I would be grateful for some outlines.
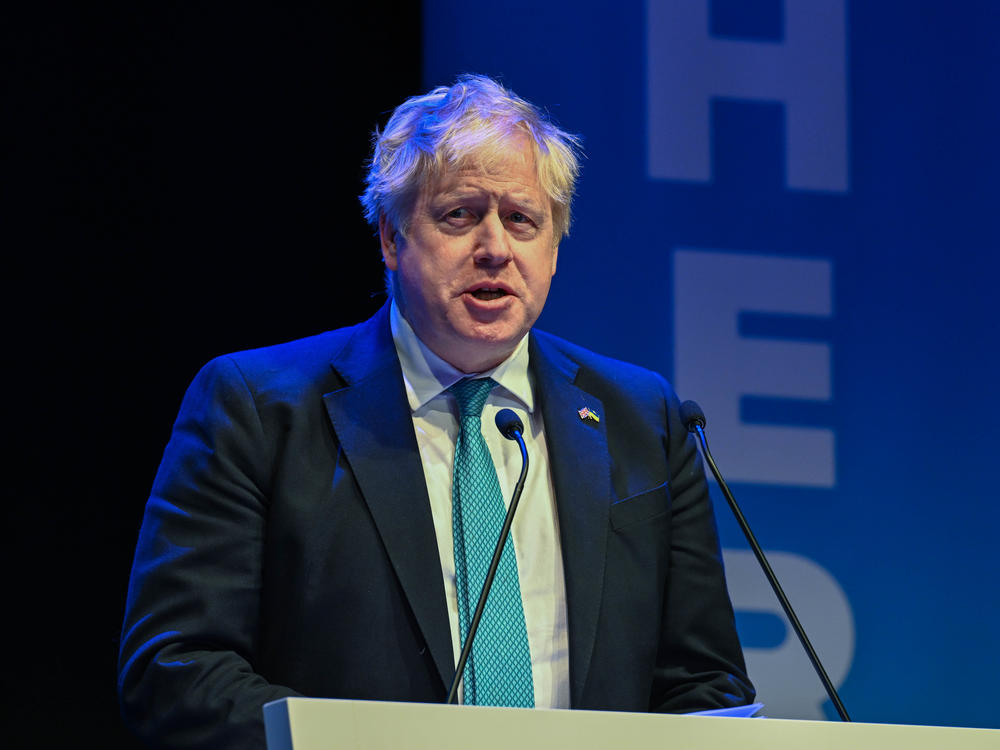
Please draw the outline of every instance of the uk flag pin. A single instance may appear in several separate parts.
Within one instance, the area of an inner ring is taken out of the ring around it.
[[[586,421],[592,421],[596,423],[600,423],[600,418],[597,413],[585,406],[577,411],[581,420]]]

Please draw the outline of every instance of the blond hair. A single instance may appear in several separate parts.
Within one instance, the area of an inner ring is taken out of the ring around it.
[[[376,130],[373,136],[373,150],[361,200],[367,221],[375,227],[383,213],[405,237],[411,209],[422,185],[444,173],[472,163],[485,168],[503,158],[513,143],[526,135],[534,154],[539,183],[551,202],[555,242],[568,233],[570,222],[570,207],[579,170],[580,138],[560,130],[545,113],[490,78],[479,75],[463,75],[450,87],[437,87],[427,94],[409,98],[395,110],[382,132]]]

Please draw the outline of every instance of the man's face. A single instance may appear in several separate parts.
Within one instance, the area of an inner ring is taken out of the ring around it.
[[[543,308],[556,267],[557,247],[553,231],[550,201],[538,183],[533,154],[524,138],[514,142],[508,157],[486,171],[476,167],[449,172],[422,188],[413,206],[406,238],[399,234],[385,216],[380,221],[380,235],[385,266],[397,274],[394,291],[397,305],[420,339],[441,358],[464,372],[480,372],[503,362],[534,323]]]

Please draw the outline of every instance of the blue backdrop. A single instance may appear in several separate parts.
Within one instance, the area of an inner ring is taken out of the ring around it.
[[[540,326],[601,352],[647,366],[670,377],[682,397],[699,400],[709,417],[709,442],[855,720],[999,727],[1000,613],[999,493],[991,469],[1000,450],[996,294],[1000,268],[997,211],[1000,5],[991,2],[796,0],[623,0],[617,3],[509,2],[502,5],[424,0],[424,82],[430,88],[469,70],[498,76],[519,94],[547,107],[564,128],[583,135],[587,153],[571,235],[561,246],[559,270]],[[732,593],[752,675],[771,716],[803,719],[836,716],[723,503],[717,505]]]

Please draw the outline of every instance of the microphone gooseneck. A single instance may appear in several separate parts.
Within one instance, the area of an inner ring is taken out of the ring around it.
[[[681,405],[679,413],[682,421],[687,430],[696,435],[703,455],[718,483],[728,504],[786,615],[841,719],[847,723],[851,720],[834,686],[806,634],[755,536],[716,464],[709,449],[704,431],[707,421],[701,408],[695,401],[686,401]]]
[[[504,437],[517,442],[521,452],[522,466],[487,573],[456,668],[455,674],[446,699],[446,704],[456,703],[458,690],[485,607],[486,602],[499,566],[505,542],[509,534],[517,507],[523,490],[529,463],[526,447],[522,434],[524,429],[521,421],[511,409],[503,409],[498,412],[495,420],[497,428]]]

